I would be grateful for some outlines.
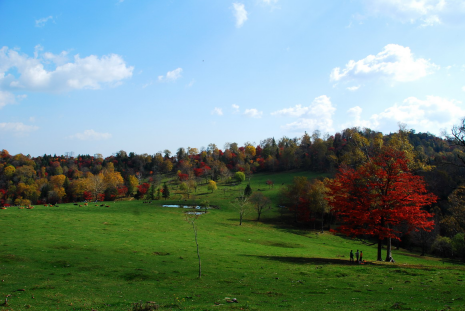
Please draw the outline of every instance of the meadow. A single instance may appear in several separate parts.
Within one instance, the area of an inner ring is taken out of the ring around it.
[[[277,207],[264,213],[260,222],[255,221],[257,215],[249,211],[240,227],[238,212],[230,203],[247,184],[243,183],[236,186],[220,185],[213,194],[203,186],[185,203],[173,188],[171,200],[157,200],[145,204],[143,200],[109,202],[104,205],[91,203],[87,206],[70,203],[51,207],[36,206],[32,209],[9,208],[0,212],[0,310],[130,310],[157,308],[161,310],[465,310],[465,268],[462,264],[443,259],[427,257],[401,249],[392,251],[397,263],[376,262],[376,246],[366,241],[300,228],[289,227],[280,221]],[[311,173],[289,172],[276,174],[256,174],[250,182],[253,191],[261,191],[276,203],[278,189],[284,183],[289,183],[295,175],[317,176]],[[217,207],[196,219],[203,277],[198,278],[198,262],[192,225],[186,221],[186,209],[161,207],[165,204],[197,203],[205,199]],[[349,263],[350,249],[362,249],[367,262],[363,266]],[[264,183],[271,178],[275,184],[273,189]]]

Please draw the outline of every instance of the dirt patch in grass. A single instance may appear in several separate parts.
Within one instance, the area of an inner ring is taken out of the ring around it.
[[[102,269],[104,268],[100,265],[91,265],[89,266],[85,266],[79,267],[79,270],[82,271],[97,271]]]
[[[68,261],[64,260],[59,260],[57,261],[51,262],[52,266],[56,267],[67,268],[71,267],[72,265]]]
[[[170,253],[164,252],[153,252],[153,255],[161,256],[165,256],[170,255]]]
[[[139,272],[131,272],[127,273],[120,275],[121,278],[127,281],[141,281],[152,280],[153,278],[154,277],[150,275],[145,273]]]
[[[255,240],[253,241],[248,241],[246,242],[256,243],[261,245],[268,246],[284,248],[304,248],[305,246],[301,244],[286,242],[271,241],[265,240]]]
[[[5,255],[0,255],[0,261],[5,262],[25,262],[29,260],[27,258],[19,257],[13,254],[9,254]]]

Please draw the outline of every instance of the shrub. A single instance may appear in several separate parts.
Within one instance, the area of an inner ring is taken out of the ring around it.
[[[241,183],[241,182],[245,181],[245,174],[243,172],[239,171],[235,173],[234,178],[237,182]]]
[[[451,257],[453,253],[451,242],[451,239],[447,237],[438,236],[433,243],[431,247],[431,250],[433,254],[443,257]]]
[[[459,257],[465,260],[465,234],[463,233],[458,233],[452,238],[451,242],[452,248],[454,255],[455,256]]]

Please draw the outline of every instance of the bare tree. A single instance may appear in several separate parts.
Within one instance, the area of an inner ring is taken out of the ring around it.
[[[465,148],[465,116],[463,119],[462,117],[460,124],[456,125],[453,126],[451,130],[451,136],[444,132],[442,134],[450,141],[452,146],[456,146],[460,148],[459,149],[463,151]],[[458,154],[457,155],[458,159],[463,163],[458,165],[454,163],[454,165],[456,165],[460,167],[465,167],[465,156]]]
[[[250,209],[249,197],[245,196],[244,192],[241,192],[240,196],[238,197],[233,201],[230,203],[239,211],[240,219],[240,224],[238,225],[242,225],[242,221],[244,216]]]
[[[192,225],[194,233],[195,240],[197,251],[198,261],[199,269],[198,274],[198,278],[201,278],[201,260],[199,250],[199,246],[197,238],[197,228],[196,223],[195,223],[199,216],[199,215],[195,213],[193,214],[185,214],[186,220],[188,222]]]
[[[265,196],[260,192],[254,192],[250,197],[250,201],[253,205],[258,216],[257,217],[257,221],[259,221],[262,213],[263,213],[265,209],[271,210],[271,200]]]

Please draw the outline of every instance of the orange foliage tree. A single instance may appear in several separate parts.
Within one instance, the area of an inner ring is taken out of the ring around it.
[[[426,190],[423,178],[410,172],[407,159],[404,152],[390,148],[384,147],[378,154],[356,170],[345,167],[340,168],[336,178],[328,184],[329,191],[327,198],[329,204],[335,214],[342,223],[336,231],[350,236],[363,235],[370,235],[378,239],[378,249],[377,260],[381,261],[381,255],[382,241],[386,238],[388,242],[386,261],[391,261],[391,238],[400,240],[400,233],[395,227],[402,224],[407,224],[407,231],[422,229],[428,231],[434,227],[434,223],[431,219],[432,215],[421,208],[436,202],[437,198]]]

